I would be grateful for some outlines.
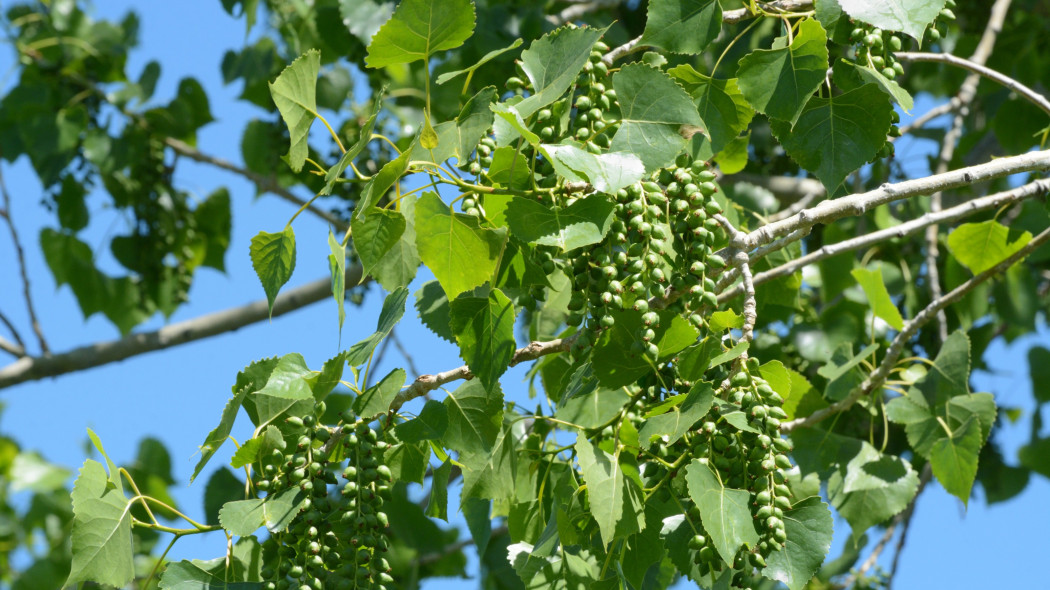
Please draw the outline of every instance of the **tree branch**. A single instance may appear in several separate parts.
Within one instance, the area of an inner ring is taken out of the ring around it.
[[[811,426],[834,414],[845,411],[864,396],[881,387],[897,362],[906,343],[928,322],[941,310],[955,302],[978,285],[1009,268],[1050,239],[1050,227],[1037,235],[1019,250],[994,266],[978,274],[957,287],[939,299],[932,302],[905,325],[892,342],[885,357],[876,370],[845,398],[804,418],[800,418],[784,423],[781,428],[781,432],[791,432],[797,428]]]
[[[874,245],[889,239],[902,238],[934,224],[954,222],[981,211],[993,210],[1005,205],[1050,192],[1050,179],[1041,179],[1017,188],[972,200],[960,205],[935,213],[931,212],[920,217],[896,226],[847,240],[826,245],[801,257],[756,275],[753,281],[757,285],[788,275],[806,266],[836,255]],[[739,286],[720,294],[719,301],[727,301],[743,292]]]
[[[421,397],[447,383],[462,379],[472,379],[473,375],[470,371],[468,366],[464,365],[453,369],[435,374],[424,374],[417,377],[413,383],[400,391],[391,404],[390,413],[396,412],[408,401]],[[543,342],[535,341],[515,351],[509,366],[513,366],[551,354],[567,351],[575,339],[574,335],[570,337]]]
[[[59,354],[34,357],[24,357],[0,369],[0,389],[26,382],[56,376],[120,361],[141,354],[168,348],[232,331],[271,318],[266,300],[260,300],[249,304],[213,313],[170,325],[153,332],[131,334],[121,339],[84,346]],[[296,310],[331,296],[331,280],[327,277],[282,293],[275,301],[272,317],[276,317]],[[346,285],[356,285],[362,281],[361,266],[355,265],[346,271]]]
[[[167,137],[163,140],[174,152],[197,162],[208,164],[239,175],[253,183],[262,192],[269,192],[299,207],[303,207],[308,202],[293,194],[287,189],[278,185],[274,178],[261,175],[253,171],[238,166],[224,159],[206,154],[178,139]],[[308,205],[305,209],[332,225],[340,231],[345,232],[348,225],[343,221],[313,205]]]
[[[23,294],[32,330],[36,336],[42,353],[47,355],[50,351],[37,316],[31,295],[30,283],[28,275],[23,246],[12,218],[11,199],[0,169],[0,194],[3,198],[4,208],[1,213],[7,224],[14,244],[23,290]],[[24,343],[21,342],[24,354]]]
[[[896,58],[907,61],[918,62],[936,62],[945,63],[966,69],[1000,84],[1025,98],[1050,115],[1050,100],[1016,80],[989,68],[966,59],[949,54],[917,52],[901,52],[893,54]]]
[[[566,8],[557,14],[547,15],[546,20],[557,27],[576,20],[589,13],[618,5],[621,0],[593,0],[588,2],[577,2]]]
[[[876,206],[915,196],[930,194],[938,190],[952,189],[982,181],[1006,176],[1020,172],[1041,171],[1050,170],[1050,150],[1043,150],[1010,157],[1001,158],[985,163],[919,179],[909,180],[894,184],[887,183],[874,190],[825,201],[788,218],[770,223],[747,234],[747,248],[757,248],[801,228],[809,228],[819,223],[825,224],[850,215],[859,215]]]

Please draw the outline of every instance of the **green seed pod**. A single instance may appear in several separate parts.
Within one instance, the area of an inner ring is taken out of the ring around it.
[[[290,416],[285,419],[286,423],[294,427],[299,428],[304,427],[304,419],[300,417],[296,416]]]

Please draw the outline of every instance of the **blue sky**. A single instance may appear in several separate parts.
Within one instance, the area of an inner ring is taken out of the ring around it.
[[[27,383],[2,391],[1,431],[51,460],[75,469],[85,459],[86,428],[93,428],[117,462],[132,460],[140,438],[153,435],[171,451],[176,481],[175,496],[184,511],[197,518],[202,514],[202,493],[211,470],[222,463],[232,448],[222,451],[193,486],[188,486],[198,446],[217,421],[237,371],[255,359],[300,351],[312,367],[339,352],[335,303],[329,300],[289,315],[211,339],[50,380]],[[896,588],[972,588],[1003,584],[1037,588],[1046,581],[1038,566],[1046,549],[1045,531],[1050,529],[1050,482],[1035,475],[1025,494],[1010,502],[988,508],[979,494],[966,509],[934,482],[928,487],[918,505],[896,581]],[[264,112],[236,100],[240,86],[223,86],[219,66],[224,51],[239,48],[244,40],[244,23],[225,14],[218,0],[183,2],[136,2],[132,0],[104,0],[94,5],[98,17],[118,18],[133,7],[141,18],[141,46],[129,60],[128,73],[135,78],[149,59],[157,59],[164,67],[154,100],[167,102],[182,76],[195,76],[208,92],[215,122],[200,130],[199,145],[209,153],[240,162],[240,134],[248,120]],[[295,209],[272,196],[255,197],[254,187],[233,175],[186,161],[180,163],[177,186],[203,197],[221,184],[230,187],[234,210],[232,242],[226,258],[227,275],[205,269],[198,274],[187,304],[171,318],[172,323],[259,299],[264,296],[248,260],[248,240],[260,230],[278,231]],[[28,252],[33,295],[52,349],[60,352],[87,343],[120,337],[101,315],[84,321],[68,287],[57,291],[37,245],[37,236],[53,219],[39,205],[41,190],[24,158],[2,170],[14,199],[13,211]],[[1032,400],[1025,351],[1035,342],[1050,344],[1050,333],[1045,328],[1038,334],[992,350],[988,358],[1002,372],[975,375],[975,389],[995,391],[999,407],[1022,407],[1026,416],[1000,433],[1008,459],[1027,441]],[[327,227],[310,215],[297,218],[298,260],[289,288],[327,276]],[[415,362],[423,372],[434,372],[461,365],[455,350],[422,327],[410,309],[398,334],[416,353]],[[373,291],[362,308],[349,307],[341,343],[349,344],[373,331],[382,294]],[[179,541],[170,557],[210,559],[224,554],[225,540],[221,535],[204,535]],[[114,227],[100,197],[88,202],[93,218],[85,239],[105,257],[104,240]],[[0,288],[0,308],[26,327],[20,289]],[[0,239],[0,284],[15,285],[11,240],[6,235]],[[509,398],[525,401],[524,366],[503,378]],[[924,160],[933,143],[898,144],[899,158]],[[12,84],[13,53],[8,46],[0,55],[0,85]],[[848,525],[838,520],[833,555],[847,535]],[[242,418],[233,434],[240,441],[250,435],[249,423]],[[391,349],[381,369],[390,370],[403,362]],[[460,581],[431,581],[426,588],[463,587]],[[155,329],[164,323],[158,316],[139,329]],[[930,101],[920,101],[915,112],[922,113]]]

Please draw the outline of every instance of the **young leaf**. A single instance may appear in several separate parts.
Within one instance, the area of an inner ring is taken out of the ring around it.
[[[1031,239],[1031,234],[1026,231],[1019,234],[994,220],[990,220],[982,222],[962,224],[953,230],[947,238],[947,246],[958,261],[976,275],[992,267],[1024,247]]]
[[[517,111],[523,117],[528,117],[537,111],[559,99],[573,83],[580,72],[588,61],[592,46],[606,31],[590,27],[562,27],[547,34],[532,43],[530,47],[521,54],[522,68],[532,84],[532,94],[517,105]]]
[[[718,0],[652,0],[648,7],[646,25],[639,44],[661,48],[674,53],[695,55],[701,53],[720,33],[722,22],[722,10]]]
[[[967,505],[978,467],[978,457],[983,441],[980,425],[976,417],[970,417],[948,437],[942,438],[933,443],[929,456],[933,473],[948,492],[962,500]]]
[[[376,211],[376,205],[379,201],[398,181],[404,174],[412,157],[414,145],[407,148],[397,158],[385,164],[375,176],[365,184],[353,213],[354,218],[364,218]]]
[[[280,358],[280,359],[270,375],[265,385],[255,393],[278,398],[293,400],[313,399],[312,385],[316,377],[316,372],[311,370],[306,366],[304,358],[298,353],[290,353]]]
[[[851,271],[852,276],[856,279],[864,291],[875,316],[880,318],[892,327],[898,331],[903,328],[904,322],[899,310],[893,303],[883,281],[881,267],[873,271],[861,268]]]
[[[832,539],[833,519],[827,504],[823,503],[819,497],[811,497],[796,503],[790,510],[785,511],[783,520],[786,528],[787,540],[785,547],[771,553],[767,560],[768,565],[762,570],[762,574],[768,578],[782,582],[791,590],[801,590],[819,569],[829,551]]]
[[[386,87],[382,87],[373,99],[373,107],[370,116],[360,128],[357,141],[346,150],[335,165],[328,170],[325,176],[325,185],[320,192],[321,195],[329,195],[337,182],[352,162],[365,148],[372,139],[372,134],[381,106]]]
[[[470,74],[489,61],[508,51],[510,51],[522,45],[522,39],[518,38],[508,46],[503,48],[490,51],[483,56],[476,62],[464,69],[440,74],[436,79],[436,83],[441,85],[463,74]],[[483,554],[483,550],[478,551]]]
[[[438,147],[438,136],[431,123],[429,114],[424,110],[423,118],[425,119],[419,140],[422,148],[429,151]]]
[[[728,562],[732,563],[739,548],[744,545],[754,547],[759,540],[748,505],[751,496],[746,490],[727,489],[707,465],[695,458],[686,469],[686,480],[690,496],[700,511],[701,520],[720,556]]]
[[[498,289],[492,289],[486,297],[459,297],[450,303],[450,325],[460,349],[460,355],[487,390],[497,390],[499,378],[507,369],[516,349],[514,334],[515,311],[513,303]]]
[[[346,249],[344,245],[336,239],[330,230],[327,238],[330,249],[330,253],[328,257],[329,266],[331,277],[331,288],[333,297],[337,303],[338,313],[338,324],[340,333],[345,319],[345,279]]]
[[[770,117],[787,121],[793,126],[812,95],[824,81],[828,65],[827,37],[824,30],[816,19],[806,19],[800,24],[798,32],[790,45],[768,50],[758,49],[740,59],[738,71],[739,87],[745,98],[756,111],[766,114]],[[782,38],[775,41],[774,45],[786,40]]]
[[[247,394],[253,390],[251,386],[235,387],[235,394],[227,403],[222,413],[220,422],[206,437],[205,441],[200,447],[201,457],[194,469],[190,479],[191,483],[197,477],[203,468],[218,449],[227,439],[232,431],[233,424]],[[273,359],[275,365],[277,359]]]
[[[261,232],[251,239],[250,254],[253,266],[267,296],[269,308],[269,312],[272,316],[274,301],[280,289],[290,278],[294,270],[296,259],[296,248],[294,232],[290,226],[286,226],[280,233]]]
[[[665,73],[643,64],[630,64],[622,67],[613,77],[613,84],[621,108],[622,123],[612,140],[609,151],[632,153],[640,158],[648,172],[658,169],[672,162],[683,149],[688,139],[697,133],[707,134],[706,127],[688,93]]]
[[[76,584],[80,582],[93,582],[122,588],[132,581],[134,574],[131,517],[127,499],[121,491],[113,488],[102,464],[88,458],[79,472],[71,497],[74,516],[72,531],[72,550],[73,558],[70,573],[64,585]]]
[[[867,0],[837,0],[842,9],[851,17],[887,31],[901,31],[921,42],[924,30],[933,22],[945,5],[945,0],[925,0],[921,1],[901,0],[881,0],[874,2]]]
[[[407,288],[401,287],[388,294],[384,301],[377,324],[376,332],[351,347],[347,354],[347,363],[351,366],[357,366],[365,364],[378,344],[387,337],[403,316],[408,292]]]
[[[404,369],[399,368],[393,370],[378,383],[369,388],[354,400],[353,409],[358,416],[369,420],[388,411],[392,402],[404,384],[406,377]]]
[[[576,201],[566,208],[556,207],[549,208],[530,198],[522,197],[514,197],[508,205],[505,213],[511,233],[520,240],[533,244],[558,247],[564,252],[600,242],[608,231],[613,220],[614,204],[601,194],[594,194]]]
[[[416,202],[416,244],[422,261],[430,268],[450,299],[484,283],[491,278],[499,260],[506,240],[506,229],[482,229],[477,218],[463,214],[453,213],[434,192],[427,192]]]
[[[469,0],[402,0],[391,17],[376,33],[368,46],[365,61],[366,67],[377,68],[412,62],[428,58],[438,52],[458,47],[472,35],[475,24],[474,4]]]
[[[849,174],[873,158],[885,143],[893,107],[875,85],[868,84],[859,88],[828,99],[817,97],[810,99],[795,122],[771,120],[771,129],[788,154],[804,168],[814,173],[831,195]]]
[[[290,148],[288,154],[289,165],[296,173],[301,171],[309,152],[308,139],[310,127],[317,116],[316,97],[316,85],[320,63],[320,51],[315,49],[306,52],[285,68],[274,82],[269,84],[270,93],[276,105],[289,129],[290,137]]]
[[[1033,384],[1040,384],[1044,386],[1034,387],[1032,392],[1035,398],[1040,404],[1050,402],[1050,387],[1046,387],[1045,384],[1050,384],[1050,350],[1041,346],[1033,346],[1028,353],[1028,361],[1031,380]]]

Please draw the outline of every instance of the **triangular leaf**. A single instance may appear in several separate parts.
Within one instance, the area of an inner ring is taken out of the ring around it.
[[[794,124],[812,95],[824,81],[828,67],[827,37],[819,22],[814,19],[805,19],[801,24],[791,44],[777,49],[759,49],[751,52],[740,60],[738,69],[739,87],[744,96],[754,109],[771,117]]]
[[[309,151],[308,138],[310,127],[317,116],[316,97],[316,86],[320,62],[320,50],[313,49],[302,55],[285,68],[274,82],[269,84],[270,93],[276,105],[289,129],[291,145],[288,155],[288,163],[295,172],[301,172]]]
[[[491,278],[502,253],[506,237],[506,230],[481,228],[478,219],[469,215],[453,213],[435,193],[427,192],[416,202],[416,243],[422,261],[430,268],[450,299],[484,283]]]
[[[377,68],[406,63],[428,58],[435,53],[460,46],[473,34],[475,23],[475,13],[473,3],[469,0],[402,0],[389,20],[376,33],[368,46],[365,63],[368,67]]]
[[[279,233],[261,232],[251,239],[250,254],[253,267],[266,293],[271,317],[275,299],[280,289],[290,278],[294,270],[296,261],[296,245],[294,232],[291,226],[287,226]]]

